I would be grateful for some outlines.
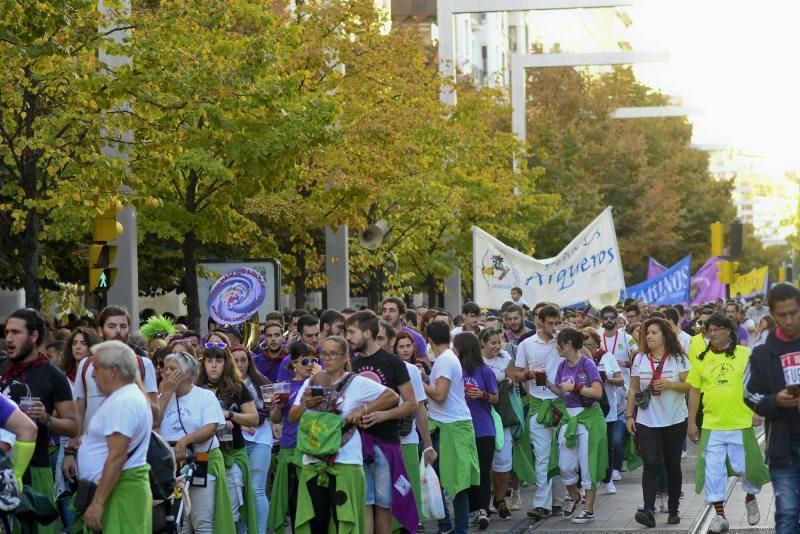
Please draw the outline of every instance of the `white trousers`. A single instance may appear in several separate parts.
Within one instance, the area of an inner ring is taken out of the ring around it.
[[[559,447],[559,459],[558,464],[563,484],[569,486],[577,483],[580,472],[581,478],[581,487],[585,489],[591,489],[592,485],[589,464],[589,439],[588,432],[584,425],[578,423],[576,432],[577,436],[577,442],[575,447],[572,448],[566,447],[564,435],[567,429],[566,425],[561,428],[558,439]]]
[[[504,473],[512,471],[512,461],[513,457],[512,452],[513,440],[510,427],[508,428],[504,428],[504,443],[503,448],[499,451],[495,450],[492,463],[492,471],[499,473]]]
[[[751,484],[745,477],[745,457],[741,430],[733,430],[729,431],[704,429],[703,432],[710,432],[705,454],[705,483],[704,487],[707,504],[726,501],[726,490],[728,475],[726,464],[726,457],[730,462],[732,468],[742,479],[742,488],[746,493],[757,494],[761,491]]]
[[[530,423],[530,434],[535,456],[535,467],[537,482],[537,488],[533,498],[533,508],[540,507],[551,510],[554,502],[558,503],[563,502],[566,490],[560,476],[548,480],[547,475],[553,435],[553,428],[540,425],[533,416]]]
[[[216,480],[209,480],[206,487],[190,487],[188,491],[191,503],[191,512],[187,517],[184,511],[182,534],[198,533],[199,534],[214,534],[215,488]]]

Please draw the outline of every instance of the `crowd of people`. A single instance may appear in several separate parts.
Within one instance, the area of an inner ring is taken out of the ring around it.
[[[558,515],[580,525],[594,521],[597,491],[613,494],[624,473],[642,467],[642,506],[630,513],[642,527],[655,527],[662,512],[668,524],[678,524],[687,440],[699,442],[696,487],[716,513],[709,531],[726,532],[726,480],[731,473],[743,477],[745,509],[750,526],[761,520],[757,496],[764,483],[775,484],[777,532],[800,532],[800,410],[800,289],[779,283],[747,304],[734,300],[695,307],[655,306],[629,300],[615,306],[563,308],[543,301],[529,308],[518,287],[500,309],[488,310],[468,301],[456,318],[439,308],[408,308],[402,298],[386,298],[377,313],[367,309],[273,312],[265,318],[255,339],[247,339],[240,326],[209,323],[205,337],[170,318],[149,313],[137,330],[124,307],[108,306],[93,319],[73,317],[65,329],[32,308],[13,311],[5,322],[0,384],[0,445],[10,456],[19,486],[48,506],[37,506],[38,532],[98,530],[125,533],[158,531],[154,507],[170,505],[183,532],[306,532],[379,533],[424,531],[421,472],[432,466],[440,481],[444,515],[438,519],[438,532],[466,533],[471,525],[483,530],[520,512],[539,521]],[[175,452],[176,499],[155,500],[148,451],[159,438]],[[766,464],[754,430],[766,420]],[[522,504],[520,486],[535,486],[531,502]]]

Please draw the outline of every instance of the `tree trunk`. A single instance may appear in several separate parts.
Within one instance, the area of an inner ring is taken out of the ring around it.
[[[305,308],[307,299],[306,295],[307,291],[306,280],[308,274],[305,255],[301,252],[295,253],[297,273],[298,273],[294,280],[295,292],[295,309]]]
[[[195,331],[200,331],[200,314],[198,288],[197,273],[197,239],[194,231],[189,231],[186,235],[182,244],[183,260],[183,284],[187,302],[188,328]]]
[[[38,237],[40,226],[39,214],[32,207],[28,212],[26,218],[26,226],[21,239],[23,251],[23,285],[25,293],[25,298],[26,306],[35,309],[39,309],[41,304],[40,300],[38,275],[39,273],[39,253],[40,247]]]
[[[376,268],[375,271],[370,272],[370,280],[368,286],[368,292],[367,296],[368,300],[367,306],[374,311],[378,309],[380,305],[383,282],[383,275],[380,268]]]
[[[427,307],[436,307],[438,303],[437,285],[436,280],[434,276],[429,274],[426,278],[427,295]]]

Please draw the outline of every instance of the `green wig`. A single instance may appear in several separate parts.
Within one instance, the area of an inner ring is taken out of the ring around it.
[[[177,333],[172,321],[168,318],[159,315],[150,317],[146,323],[140,328],[140,332],[143,339],[149,341],[155,339],[162,339]]]

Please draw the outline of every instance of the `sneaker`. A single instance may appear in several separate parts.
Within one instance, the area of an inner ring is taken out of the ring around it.
[[[688,452],[686,451],[682,451],[681,455],[681,459],[685,459],[688,458]]]
[[[565,502],[562,515],[566,518],[570,519],[573,515],[577,506],[577,502],[570,500]]]
[[[708,532],[715,534],[726,532],[729,530],[729,524],[726,518],[720,515],[716,515],[710,524]]]
[[[635,515],[635,521],[649,528],[652,528],[656,526],[656,523],[653,511],[645,509],[638,511]]]
[[[757,500],[753,499],[753,500],[745,502],[745,508],[746,506],[748,524],[751,526],[755,526],[759,523],[761,518],[758,506]]]
[[[477,516],[477,524],[480,530],[486,530],[489,525],[489,519],[487,513],[481,509]]]
[[[521,509],[521,498],[519,490],[512,490],[511,492],[509,509],[512,511],[517,511]]]
[[[417,534],[421,534],[425,533],[425,529],[424,525],[420,522],[419,524],[418,522],[417,531],[416,529]]]
[[[489,514],[492,514],[497,513],[497,510],[493,500],[489,506]]]
[[[572,518],[571,522],[575,524],[581,524],[588,523],[594,521],[595,517],[594,511],[589,511],[584,509],[578,514]]]
[[[668,513],[668,499],[665,495],[660,498],[659,511],[661,513]]]
[[[675,513],[670,513],[667,521],[669,525],[670,524],[679,524],[680,522],[680,517],[677,512]]]
[[[605,486],[605,494],[608,495],[615,495],[617,492],[617,490],[613,482],[614,481],[609,481]]]
[[[541,507],[535,507],[527,512],[528,517],[540,519],[543,519],[551,516],[551,511],[545,508]]]
[[[619,470],[613,470],[612,473],[611,480],[614,481],[621,481],[622,479],[622,477]]]
[[[511,519],[512,515],[507,505],[505,499],[496,504],[496,507],[498,515],[501,520],[507,520]]]

